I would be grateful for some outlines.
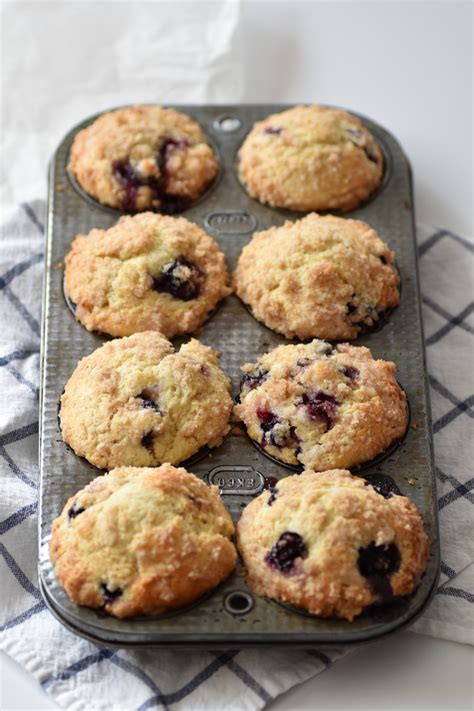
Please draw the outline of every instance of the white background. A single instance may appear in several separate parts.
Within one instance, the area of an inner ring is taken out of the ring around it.
[[[473,235],[472,193],[472,4],[468,2],[312,2],[271,1],[243,3],[239,38],[244,48],[243,102],[318,102],[345,106],[368,115],[390,130],[399,140],[410,158],[414,172],[416,210],[419,221]],[[287,693],[273,704],[274,710],[345,709],[434,709],[466,710],[472,706],[472,648],[405,632],[358,650],[323,675]],[[16,664],[0,656],[0,708],[4,711],[19,709],[33,711],[57,708]],[[107,2],[91,3],[90,27],[75,27],[76,37],[86,36],[93,30],[100,38],[101,24],[95,21],[98,12],[105,19]],[[56,72],[58,82],[66,81],[51,57],[44,69]],[[50,146],[46,141],[43,154],[49,155],[64,132],[62,127]],[[175,2],[177,23],[184,4]],[[123,3],[125,13],[133,11],[133,3]],[[29,67],[19,67],[18,71],[30,71]]]

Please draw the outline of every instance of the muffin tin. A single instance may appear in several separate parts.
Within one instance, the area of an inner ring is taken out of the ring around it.
[[[121,214],[84,196],[66,172],[68,153],[75,134],[95,119],[96,115],[72,129],[59,146],[50,165],[45,260],[44,300],[41,361],[40,450],[39,583],[45,601],[52,613],[70,630],[99,644],[117,647],[203,647],[211,649],[274,645],[303,648],[363,642],[387,634],[411,622],[425,608],[435,590],[439,572],[439,542],[429,402],[420,302],[410,165],[398,143],[388,132],[364,116],[359,116],[382,146],[386,168],[381,186],[368,202],[345,216],[363,219],[370,223],[395,253],[403,284],[401,303],[381,328],[360,337],[354,344],[368,346],[375,357],[394,360],[410,406],[410,424],[405,438],[376,460],[354,469],[358,476],[379,478],[394,485],[417,504],[432,545],[427,571],[417,591],[407,599],[371,608],[353,621],[318,618],[277,602],[257,597],[247,588],[241,563],[224,583],[190,607],[160,617],[119,620],[73,604],[56,581],[48,552],[51,525],[69,497],[101,472],[73,453],[62,441],[57,419],[58,403],[64,386],[80,358],[98,348],[107,337],[88,332],[77,322],[66,304],[62,288],[64,259],[76,234],[89,232],[93,227],[109,228]],[[208,191],[182,215],[205,229],[217,240],[231,269],[255,230],[263,230],[303,214],[264,206],[250,198],[239,181],[236,170],[237,151],[254,122],[270,114],[287,109],[287,105],[175,106],[199,122],[220,159],[220,173]],[[226,506],[236,521],[243,507],[264,489],[292,472],[253,446],[242,427],[234,427],[219,449],[205,449],[183,464],[208,483],[219,485]],[[225,300],[195,336],[221,353],[221,366],[231,379],[235,397],[239,393],[240,366],[288,340],[257,322],[234,294]],[[187,339],[174,339],[176,345]]]

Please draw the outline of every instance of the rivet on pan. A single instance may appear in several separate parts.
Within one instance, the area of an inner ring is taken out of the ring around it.
[[[217,118],[214,122],[214,126],[220,130],[228,133],[233,132],[239,129],[241,125],[240,119],[230,115],[225,115]]]
[[[254,604],[253,598],[249,593],[242,591],[233,591],[224,597],[224,607],[228,613],[242,615],[248,613],[253,608]]]

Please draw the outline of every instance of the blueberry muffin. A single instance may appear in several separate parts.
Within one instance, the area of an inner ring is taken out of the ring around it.
[[[313,213],[298,221],[257,233],[241,253],[234,276],[236,293],[250,308],[256,318],[270,328],[290,338],[306,339],[316,337],[332,340],[355,339],[360,331],[373,326],[382,313],[399,305],[399,277],[394,265],[394,254],[367,223],[328,215],[323,217]]]
[[[407,425],[406,396],[395,378],[396,368],[395,363],[373,359],[369,348],[340,344],[335,347],[321,340],[314,340],[308,344],[280,346],[258,359],[257,363],[243,366],[244,375],[241,383],[240,404],[235,407],[237,417],[245,423],[249,436],[270,455],[287,464],[299,465],[319,471],[340,467],[349,468],[371,460],[404,435]]]
[[[155,466],[165,462],[176,464],[185,460],[206,445],[210,447],[218,446],[229,430],[228,420],[233,407],[229,380],[218,366],[218,356],[212,349],[193,339],[175,351],[169,341],[157,332],[147,331],[126,338],[110,341],[81,360],[66,385],[60,403],[60,422],[63,439],[75,452],[99,468],[110,468],[120,466]]]
[[[121,618],[137,615],[158,614],[190,604],[225,579],[236,565],[236,550],[230,539],[234,532],[233,523],[220,498],[217,487],[209,488],[199,479],[182,468],[176,469],[168,463],[156,468],[122,467],[96,479],[68,500],[62,513],[53,523],[50,552],[58,581],[73,602],[93,608],[100,608],[108,614]]]
[[[87,235],[77,235],[65,260],[65,292],[75,307],[76,318],[89,330],[99,331],[115,336],[127,336],[139,331],[156,330],[169,338],[194,331],[201,325],[220,300],[231,292],[224,256],[213,239],[197,226],[183,218],[169,217],[148,212],[132,216],[124,216],[109,230],[94,229]]]
[[[245,508],[237,527],[238,544],[247,572],[247,583],[257,594],[288,603],[322,617],[334,616],[351,620],[368,606],[412,593],[417,587],[426,568],[429,551],[429,543],[419,514],[414,504],[404,496],[390,495],[386,498],[364,480],[353,476],[347,470],[335,470],[318,473],[308,470],[299,475],[290,476],[279,481],[273,493],[264,492]]]
[[[340,210],[352,210],[369,197],[380,184],[383,172],[383,157],[380,148],[372,135],[358,118],[344,111],[312,105],[314,106],[298,106],[255,123],[239,151],[239,175],[247,190],[252,197],[273,207],[286,208],[297,211]]]
[[[151,209],[170,214],[182,211],[198,198],[215,177],[218,170],[218,160],[199,125],[189,117],[177,111],[156,106],[132,106],[103,114],[90,125],[77,133],[72,144],[68,166],[70,172],[85,192],[103,204],[128,212],[133,212]]]

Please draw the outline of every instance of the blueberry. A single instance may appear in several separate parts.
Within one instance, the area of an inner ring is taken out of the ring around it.
[[[270,495],[267,501],[267,505],[270,506],[273,504],[276,499],[277,494],[278,492],[276,486],[274,487],[269,487]]]
[[[365,133],[360,129],[350,128],[346,130],[347,135],[348,133],[349,138],[354,144],[362,149],[370,161],[376,164],[379,164],[379,158],[377,154],[367,145]]]
[[[113,171],[115,176],[120,183],[129,184],[134,187],[139,187],[141,183],[140,177],[137,173],[128,159],[124,159],[122,160],[118,160],[113,163]]]
[[[156,155],[156,162],[160,173],[159,177],[149,176],[140,176],[128,159],[119,160],[114,162],[112,168],[113,175],[123,189],[122,209],[130,212],[136,210],[136,200],[138,188],[146,185],[151,191],[154,198],[160,201],[160,211],[167,214],[173,214],[180,212],[189,207],[191,201],[185,196],[171,194],[167,192],[168,175],[167,170],[167,163],[170,153],[176,149],[184,149],[190,146],[189,142],[185,139],[176,139],[169,137],[163,139]]]
[[[363,149],[366,155],[369,160],[370,161],[377,165],[379,164],[379,158],[373,150],[367,146],[363,146],[365,147]]]
[[[262,440],[261,445],[264,449],[268,443],[280,449],[291,446],[299,443],[299,439],[296,434],[295,428],[285,421],[282,422],[276,414],[264,408],[258,408],[256,412],[258,418],[260,422],[260,426],[264,434]]]
[[[121,588],[117,588],[114,590],[110,591],[105,583],[101,583],[101,587],[100,585],[104,605],[110,604],[124,593]]]
[[[159,210],[162,214],[171,215],[178,214],[186,210],[190,207],[192,200],[186,196],[174,195],[167,193],[160,195],[160,205]]]
[[[324,342],[321,348],[323,354],[328,356],[331,355],[335,352],[335,348],[328,343]]]
[[[243,375],[241,382],[241,390],[245,387],[250,390],[254,389],[260,386],[269,375],[268,371],[263,370],[259,365],[252,371]]]
[[[377,314],[377,310],[375,306],[368,304],[360,303],[359,305],[355,305],[352,301],[346,304],[347,314],[350,316],[357,312],[359,312],[357,319],[351,319],[352,323],[358,324],[359,323],[364,323],[368,319],[373,318]]]
[[[163,139],[159,149],[156,161],[162,175],[166,175],[167,169],[167,161],[171,153],[175,149],[184,149],[189,147],[190,145],[189,141],[185,139],[176,139],[169,137]]]
[[[153,430],[151,430],[145,434],[141,439],[141,445],[153,454],[154,454],[154,444],[155,434]]]
[[[304,357],[297,360],[297,366],[301,367],[302,368],[306,367],[310,365],[314,362],[314,359],[308,357]]]
[[[124,196],[122,200],[122,208],[127,211],[134,211],[136,208],[136,198],[138,188],[143,184],[138,175],[129,161],[125,159],[126,160],[114,161],[112,168],[114,176],[123,189],[124,193]]]
[[[185,138],[179,140],[169,137],[163,140],[159,149],[156,160],[160,173],[160,177],[156,182],[155,191],[157,196],[160,200],[160,211],[166,214],[175,214],[186,209],[191,203],[190,199],[184,196],[176,195],[167,192],[168,175],[167,166],[168,159],[172,151],[176,149],[185,149],[191,145]]]
[[[379,258],[384,265],[388,264],[387,263],[387,260],[384,255],[379,255]]]
[[[263,408],[257,408],[256,414],[260,422],[260,426],[263,432],[268,432],[273,428],[275,424],[279,423],[279,419],[277,415],[271,411],[267,409]]]
[[[77,507],[77,499],[68,510],[67,514],[70,520],[71,519],[75,518],[86,510],[84,507]]]
[[[274,135],[278,135],[281,133],[282,129],[281,127],[276,127],[268,126],[264,128],[263,132],[266,134]]]
[[[168,293],[172,296],[181,300],[186,301],[192,300],[196,298],[200,295],[204,275],[196,265],[185,259],[180,257],[164,265],[159,276],[153,277],[153,290],[162,293]]]
[[[332,428],[333,422],[337,415],[337,409],[339,402],[332,396],[321,391],[309,394],[304,393],[297,405],[302,405],[306,407],[309,417],[313,420],[322,421],[326,427],[326,431]]]
[[[399,569],[401,561],[401,556],[398,548],[394,543],[377,545],[372,541],[368,546],[359,548],[357,565],[361,575],[366,578],[373,592],[383,598],[387,599],[392,596],[392,592],[389,577]]]
[[[143,405],[142,405],[144,409],[151,409],[156,410],[156,403],[150,399],[140,396],[138,397],[143,401]]]
[[[145,390],[136,397],[142,401],[142,407],[145,409],[150,409],[155,411],[161,414],[161,412],[156,402],[151,398],[149,396]]]
[[[284,531],[273,546],[270,552],[265,556],[265,560],[269,566],[284,573],[290,573],[294,566],[294,561],[298,558],[303,558],[307,556],[308,551],[303,539],[297,532]]]
[[[263,489],[270,491],[270,496],[267,501],[267,505],[271,506],[276,499],[278,478],[269,476],[271,477],[265,477],[264,482]]]
[[[392,478],[387,475],[379,474],[370,475],[370,478],[366,479],[365,483],[372,486],[375,491],[386,499],[390,499],[395,495],[402,495],[400,490]]]
[[[270,476],[264,478],[264,482],[263,487],[264,490],[272,490],[278,484],[278,480],[276,477]]]
[[[353,381],[357,380],[360,374],[360,371],[356,368],[350,366],[344,365],[343,364],[340,369],[344,376],[348,378]]]

